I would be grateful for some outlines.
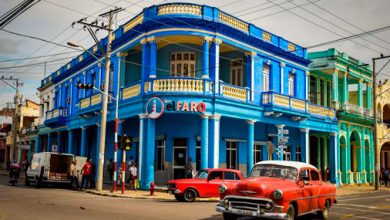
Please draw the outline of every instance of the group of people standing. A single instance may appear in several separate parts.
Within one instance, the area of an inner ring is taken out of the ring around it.
[[[71,181],[73,181],[76,183],[76,187],[79,188],[83,189],[90,188],[94,188],[95,186],[95,179],[94,175],[95,171],[95,165],[92,160],[92,159],[89,158],[83,166],[81,170],[82,177],[81,186],[79,186],[77,176],[77,170],[76,168],[77,162],[78,161],[74,160],[71,165],[70,170]]]
[[[138,170],[135,161],[131,158],[128,164],[127,170],[129,171],[129,178],[128,176],[126,183],[128,184],[128,188],[130,191],[132,187],[135,191],[136,191],[138,187]],[[112,183],[114,176],[114,164],[112,160],[111,158],[107,166],[107,170],[109,174],[110,180]],[[121,184],[122,182],[122,168],[121,165],[118,169],[118,180],[117,184]]]
[[[384,186],[387,187],[388,187],[390,179],[390,170],[389,170],[386,168],[382,168],[380,172],[380,178],[382,183],[383,181]]]

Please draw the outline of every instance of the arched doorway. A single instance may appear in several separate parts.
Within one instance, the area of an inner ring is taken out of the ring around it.
[[[343,136],[341,136],[340,139],[340,155],[339,166],[340,170],[339,170],[340,175],[339,177],[342,183],[346,183],[347,175],[347,153],[346,138]]]
[[[381,148],[380,155],[380,166],[381,170],[383,168],[390,169],[390,141],[389,141],[385,143],[384,143]]]
[[[361,158],[362,157],[359,157],[361,150],[361,140],[359,134],[356,130],[355,130],[351,132],[350,139],[350,168],[351,172],[350,181],[352,183],[359,183],[361,182],[360,177],[361,168],[360,164],[362,163]]]

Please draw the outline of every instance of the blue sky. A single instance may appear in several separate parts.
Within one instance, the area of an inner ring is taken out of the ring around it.
[[[306,47],[338,38],[355,34],[385,26],[390,25],[390,14],[388,10],[390,6],[390,1],[386,0],[261,0],[219,0],[209,1],[201,0],[197,1],[180,1],[202,4],[206,4],[217,7],[242,19],[299,44]],[[109,9],[109,5],[115,5],[126,9],[117,18],[117,25],[122,24],[138,13],[145,7],[155,4],[174,1],[128,0],[42,0],[5,27],[5,29],[16,32],[39,37],[65,45],[67,41],[78,42],[86,47],[92,46],[93,42],[88,33],[78,28],[71,28],[71,23],[76,20],[89,15],[94,18],[100,13]],[[0,76],[12,76],[20,79],[24,84],[21,90],[23,97],[38,101],[36,97],[36,90],[44,74],[44,68],[43,64],[27,67],[6,69],[2,68],[41,62],[67,57],[78,53],[13,62],[3,62],[4,60],[40,56],[58,53],[71,52],[72,50],[38,41],[13,35],[0,30]],[[314,49],[321,50],[334,47],[349,54],[355,58],[371,63],[371,57],[377,57],[381,53],[390,55],[390,31],[384,31],[373,36],[368,36],[363,39],[356,39],[355,42],[348,41]],[[5,107],[5,103],[12,101],[14,90],[0,82],[0,108]],[[0,14],[3,14],[19,3],[21,0],[1,0]],[[46,67],[48,73],[52,72],[70,60],[65,59],[61,61],[49,63]],[[390,78],[390,69],[385,68],[381,77]],[[99,32],[99,38],[104,36],[104,32]],[[325,11],[326,10],[338,16],[339,18]]]

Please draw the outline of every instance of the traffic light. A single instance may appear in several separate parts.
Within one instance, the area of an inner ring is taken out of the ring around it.
[[[118,136],[119,144],[119,149],[124,150],[131,150],[131,138],[129,136],[125,135],[121,136]]]
[[[77,87],[80,89],[89,89],[93,88],[93,85],[91,84],[84,84],[80,83],[76,85],[78,86]]]

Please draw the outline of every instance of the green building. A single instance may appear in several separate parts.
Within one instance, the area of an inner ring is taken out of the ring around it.
[[[310,95],[310,103],[333,108],[337,111],[337,116],[339,127],[338,138],[337,165],[339,184],[359,184],[372,183],[374,179],[373,119],[372,102],[372,73],[370,66],[356,59],[334,49],[329,49],[324,51],[309,53],[307,57],[311,60],[309,85]],[[337,159],[327,157],[329,137],[325,133],[310,137],[311,147],[313,153],[310,162],[321,170],[326,169],[330,159]]]

